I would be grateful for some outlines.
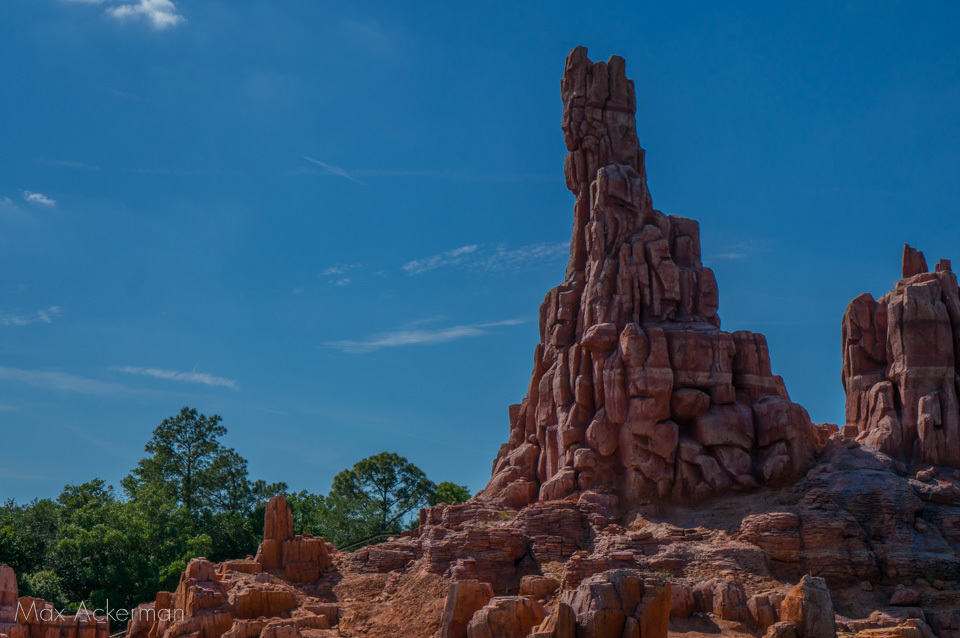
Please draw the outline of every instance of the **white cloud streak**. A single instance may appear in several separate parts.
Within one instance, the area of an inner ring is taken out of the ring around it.
[[[408,262],[402,266],[403,270],[410,274],[419,274],[439,268],[452,266],[463,263],[469,255],[474,254],[480,246],[473,244],[446,251],[426,258],[413,260]]]
[[[53,199],[41,193],[28,191],[24,191],[23,196],[24,200],[31,204],[44,206],[48,207],[52,207],[56,205],[56,200]]]
[[[25,326],[37,323],[49,324],[53,323],[53,320],[62,314],[62,309],[58,306],[51,306],[45,309],[39,310],[32,314],[22,315],[7,313],[0,313],[0,325],[7,326]]]
[[[748,259],[759,253],[769,252],[774,246],[770,240],[763,238],[757,238],[747,242],[740,242],[726,245],[721,248],[721,252],[709,254],[705,256],[704,261],[720,260],[729,261],[738,261]]]
[[[360,267],[360,264],[353,263],[349,264],[343,264],[339,263],[331,266],[322,271],[319,275],[322,278],[333,277],[343,275]]]
[[[5,380],[23,383],[28,385],[81,394],[101,395],[133,393],[133,391],[123,386],[98,380],[57,371],[31,370],[0,366],[0,380]]]
[[[341,263],[330,266],[323,271],[319,273],[318,277],[327,280],[330,285],[337,287],[344,287],[348,285],[352,282],[352,278],[344,275],[361,267],[361,265],[356,263],[346,264]]]
[[[508,319],[500,321],[461,325],[432,329],[402,329],[387,333],[378,334],[359,340],[345,340],[329,342],[323,345],[348,353],[367,353],[386,348],[445,343],[467,338],[483,336],[489,333],[489,329],[499,327],[519,325],[527,322],[522,319]]]
[[[515,270],[537,264],[559,259],[568,254],[569,246],[568,242],[544,242],[511,248],[501,245],[468,245],[425,258],[413,260],[403,265],[402,269],[412,276],[440,268],[459,266],[481,271]]]
[[[513,270],[534,264],[567,256],[569,252],[569,242],[544,242],[527,245],[512,249],[501,246],[494,247],[484,258],[477,261],[474,265],[478,269],[487,271],[504,270]]]
[[[362,182],[345,169],[308,156],[303,156],[303,159],[322,168],[327,174],[333,175],[358,183],[362,183]]]
[[[153,368],[133,366],[124,366],[117,369],[126,374],[144,376],[164,380],[205,385],[213,387],[223,387],[235,390],[239,389],[237,382],[232,379],[216,376],[201,372],[185,372]]]

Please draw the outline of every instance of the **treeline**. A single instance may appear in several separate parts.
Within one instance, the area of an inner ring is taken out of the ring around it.
[[[23,505],[8,499],[0,508],[0,563],[9,564],[17,572],[21,593],[47,599],[62,609],[75,610],[82,600],[89,607],[129,608],[153,598],[156,591],[174,588],[189,559],[203,555],[215,561],[254,554],[261,537],[265,505],[271,496],[288,492],[288,485],[249,479],[246,459],[220,441],[227,431],[218,415],[207,416],[185,406],[177,415],[163,420],[145,446],[146,455],[121,482],[120,491],[98,479],[64,487],[57,499],[38,499]],[[311,533],[342,547],[382,534],[397,534],[406,526],[415,525],[418,508],[441,502],[462,502],[471,496],[465,487],[448,482],[433,484],[418,467],[398,455],[385,452],[365,459],[337,475],[327,495],[306,492],[288,494],[296,533]]]

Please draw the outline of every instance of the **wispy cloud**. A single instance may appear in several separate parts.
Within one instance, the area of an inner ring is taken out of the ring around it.
[[[541,243],[531,244],[512,249],[502,246],[493,247],[488,254],[476,262],[475,266],[482,270],[513,270],[533,264],[560,258],[569,254],[569,242],[543,242]]]
[[[39,192],[23,191],[23,196],[24,200],[31,204],[52,207],[56,205],[56,200],[53,199]]]
[[[479,245],[473,244],[449,250],[426,258],[411,260],[402,266],[403,270],[410,274],[418,274],[439,268],[451,266],[463,263],[467,258],[478,250]]]
[[[321,278],[328,281],[332,286],[341,287],[349,285],[352,281],[351,277],[344,276],[350,272],[358,269],[362,266],[356,263],[346,264],[338,263],[327,268],[317,275]]]
[[[348,171],[342,168],[308,156],[303,156],[303,159],[315,165],[320,167],[328,174],[337,176],[358,183],[362,183]]]
[[[737,261],[746,259],[759,252],[767,252],[772,249],[772,245],[769,240],[762,238],[757,238],[747,242],[739,242],[723,246],[719,252],[706,255],[705,260],[714,260]]]
[[[193,371],[187,372],[135,366],[123,366],[118,368],[119,371],[127,374],[143,376],[159,379],[180,382],[200,384],[215,387],[223,387],[235,390],[239,389],[236,380],[216,376],[206,373]]]
[[[482,336],[488,334],[490,329],[500,327],[518,325],[527,322],[522,319],[508,319],[500,321],[460,325],[431,329],[403,329],[385,333],[377,334],[358,340],[345,340],[329,342],[323,345],[348,353],[366,353],[386,348],[444,343],[466,338]]]
[[[132,390],[120,385],[58,371],[32,370],[0,366],[0,380],[8,380],[34,386],[75,393],[97,395],[132,393]]]
[[[568,254],[569,246],[568,242],[544,242],[512,248],[502,245],[485,245],[473,244],[450,250],[425,258],[413,260],[403,265],[402,269],[412,276],[440,268],[458,266],[483,271],[514,270],[557,259]]]
[[[556,175],[540,173],[526,173],[519,170],[507,170],[491,173],[468,169],[447,168],[441,169],[417,168],[345,168],[325,162],[310,156],[305,155],[301,158],[313,166],[300,166],[286,172],[287,175],[326,175],[340,177],[363,185],[362,178],[420,178],[481,183],[505,183],[554,181],[558,179]]]
[[[69,4],[108,5],[105,10],[106,14],[118,20],[145,19],[157,30],[162,30],[181,24],[185,19],[178,9],[173,0],[63,0]]]
[[[360,264],[354,263],[347,264],[339,263],[331,266],[322,271],[319,276],[323,278],[336,276],[345,274],[360,267]]]
[[[0,313],[0,325],[7,326],[25,326],[37,323],[51,324],[55,318],[62,314],[62,309],[58,306],[51,306],[45,309],[39,310],[31,314],[22,314]]]

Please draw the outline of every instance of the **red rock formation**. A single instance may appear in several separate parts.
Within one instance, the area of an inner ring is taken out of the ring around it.
[[[474,580],[472,581],[460,581],[452,583],[447,596],[442,623],[441,638],[467,638],[467,625],[475,613],[486,605],[493,596],[493,590],[489,583],[484,583]]]
[[[540,624],[546,615],[542,606],[530,596],[502,596],[492,598],[488,603],[474,614],[467,625],[467,638],[526,638],[531,629]]]
[[[269,500],[265,513],[264,538],[258,550],[255,560],[265,570],[282,570],[288,580],[303,583],[317,581],[322,570],[330,565],[329,553],[324,540],[307,535],[293,535],[292,513],[287,505],[285,495],[278,495]]]
[[[569,151],[565,164],[566,184],[576,197],[570,254],[564,283],[549,292],[540,308],[541,343],[536,347],[533,373],[526,397],[519,406],[510,406],[510,440],[501,447],[485,496],[514,507],[588,491],[616,494],[627,504],[650,498],[694,498],[788,480],[807,467],[814,454],[819,438],[804,409],[790,401],[781,378],[772,375],[765,337],[749,332],[726,333],[719,329],[717,284],[713,272],[701,263],[698,222],[654,210],[645,179],[644,154],[636,139],[634,84],[626,78],[623,58],[613,57],[607,62],[591,62],[582,46],[569,53],[562,81],[564,139]]]
[[[923,253],[905,245],[903,255],[903,279],[897,282],[893,290],[876,301],[867,292],[854,299],[845,312],[842,325],[843,365],[842,379],[846,395],[846,434],[889,455],[921,464],[960,466],[960,404],[958,400],[958,371],[960,367],[960,288],[947,260],[941,260],[934,272],[928,272]]]
[[[276,638],[298,638],[301,629],[328,629],[336,619],[336,608],[329,606],[320,611],[321,601],[303,599],[292,586],[274,577],[279,576],[293,584],[315,583],[332,562],[325,540],[307,535],[294,536],[291,512],[283,494],[270,499],[265,512],[264,538],[254,559],[229,560],[217,565],[202,558],[191,560],[175,592],[159,592],[156,601],[139,606],[128,625],[127,638],[176,638],[183,635],[192,638],[220,638],[223,634],[235,638],[253,638],[258,635]],[[293,620],[270,621],[277,618]]]
[[[0,565],[0,637],[13,638],[107,638],[109,634],[109,622],[107,618],[98,616],[88,610],[82,610],[74,615],[65,615],[55,609],[53,604],[38,598],[28,597],[18,597],[18,588],[16,576],[12,568],[6,565]]]
[[[834,612],[830,594],[823,579],[805,576],[785,597],[781,605],[780,615],[784,622],[789,623],[795,627],[799,638],[834,638],[837,634],[834,619]]]

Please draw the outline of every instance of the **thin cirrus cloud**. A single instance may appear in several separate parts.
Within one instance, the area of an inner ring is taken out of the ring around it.
[[[401,329],[386,333],[375,334],[361,340],[344,340],[329,342],[323,345],[329,348],[337,349],[345,353],[367,353],[383,349],[406,346],[429,345],[450,342],[466,338],[485,336],[494,328],[519,325],[527,322],[523,319],[508,319],[499,321],[441,327],[433,329]]]
[[[756,253],[769,252],[772,248],[771,242],[763,238],[757,238],[747,242],[741,242],[728,245],[722,248],[720,252],[709,254],[705,256],[705,260],[713,260],[736,261],[747,259],[755,255]]]
[[[38,323],[47,324],[51,324],[58,317],[62,314],[62,309],[58,306],[52,306],[29,314],[22,314],[0,313],[0,325],[5,326],[13,326],[20,327]]]
[[[56,205],[57,201],[39,192],[23,191],[23,199],[30,204],[51,207]]]
[[[0,366],[0,380],[6,380],[43,388],[89,395],[108,395],[133,393],[134,391],[121,385],[58,371],[40,370],[33,370]]]
[[[342,287],[349,285],[352,279],[346,275],[352,271],[360,268],[360,264],[352,263],[350,264],[335,264],[327,268],[318,275],[321,279],[328,281],[331,286]]]
[[[63,0],[70,4],[99,5],[106,5],[105,13],[109,16],[118,20],[125,21],[133,19],[145,19],[154,29],[163,30],[178,25],[185,20],[173,0]]]
[[[542,242],[511,248],[501,245],[483,245],[473,244],[446,251],[424,258],[412,260],[403,265],[402,269],[410,275],[417,275],[441,268],[458,266],[483,271],[513,270],[559,259],[568,253],[569,247],[568,242]]]
[[[361,183],[359,179],[346,170],[342,168],[322,161],[308,156],[303,156],[303,159],[310,163],[320,167],[325,173],[343,178],[356,183]]]
[[[206,373],[193,371],[187,372],[136,366],[123,366],[118,368],[119,371],[126,374],[150,377],[157,379],[188,383],[200,384],[215,387],[223,387],[235,390],[239,389],[237,382],[232,379],[216,376]]]
[[[431,256],[426,258],[412,260],[403,265],[402,269],[410,274],[419,274],[440,268],[453,266],[464,263],[472,255],[479,249],[479,245],[473,244],[449,250]]]

